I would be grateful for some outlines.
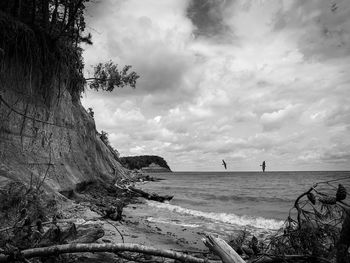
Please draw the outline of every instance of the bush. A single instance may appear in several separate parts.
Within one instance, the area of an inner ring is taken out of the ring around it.
[[[39,187],[34,188],[25,186],[22,182],[10,182],[1,189],[0,190],[0,223],[3,228],[0,233],[0,247],[3,248],[10,245],[17,248],[24,249],[34,246],[33,240],[33,236],[35,233],[32,228],[33,223],[39,229],[42,222],[57,214],[57,204],[55,200],[47,197]]]

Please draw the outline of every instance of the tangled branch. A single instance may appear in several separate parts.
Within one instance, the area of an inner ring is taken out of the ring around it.
[[[266,254],[276,257],[281,257],[288,262],[287,255],[290,254],[308,257],[313,257],[317,256],[321,258],[326,262],[331,261],[336,257],[338,262],[346,262],[341,259],[348,256],[347,253],[350,243],[350,207],[345,201],[347,194],[346,189],[341,183],[337,186],[333,185],[337,181],[350,179],[347,177],[317,183],[300,195],[296,199],[283,228],[270,238],[270,241],[266,250]]]

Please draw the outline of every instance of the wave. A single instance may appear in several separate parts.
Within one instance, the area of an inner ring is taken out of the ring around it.
[[[213,221],[226,223],[235,225],[240,226],[250,226],[255,228],[271,230],[277,230],[281,228],[284,222],[285,221],[281,221],[273,219],[268,219],[261,217],[239,216],[234,214],[226,213],[204,212],[196,210],[184,208],[180,206],[174,205],[167,203],[160,203],[151,201],[147,201],[147,205],[161,209],[165,209],[179,214],[185,215],[189,215]]]
[[[229,201],[242,201],[261,202],[263,201],[268,202],[274,202],[293,203],[294,199],[283,198],[277,197],[256,197],[252,196],[236,195],[219,195],[204,193],[194,193],[193,196],[198,196],[206,200],[210,200]]]

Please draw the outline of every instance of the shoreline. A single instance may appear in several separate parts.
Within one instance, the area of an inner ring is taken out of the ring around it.
[[[183,218],[162,212],[163,204],[159,209],[155,209],[155,201],[150,197],[159,196],[149,189],[147,193],[137,188],[141,186],[137,182],[144,182],[142,175],[115,185],[115,182],[97,181],[82,184],[74,190],[64,192],[66,198],[59,203],[52,217],[52,221],[42,222],[37,220],[36,225],[27,225],[30,220],[24,220],[23,225],[15,226],[13,232],[15,238],[26,237],[35,238],[34,233],[39,232],[37,241],[41,244],[40,250],[49,245],[52,249],[53,245],[72,244],[71,248],[75,249],[74,244],[85,245],[84,250],[73,251],[82,253],[61,255],[65,258],[69,258],[77,262],[114,262],[125,258],[129,262],[144,262],[159,262],[159,257],[165,256],[160,251],[166,252],[168,256],[174,255],[174,252],[180,252],[175,258],[184,258],[186,254],[192,257],[193,262],[206,262],[206,260],[218,260],[218,257],[212,254],[209,249],[222,256],[217,250],[213,249],[214,240],[222,240],[219,243],[237,252],[242,259],[251,259],[261,255],[266,249],[271,249],[270,256],[275,257],[273,253],[278,252],[281,246],[293,250],[284,239],[289,238],[293,241],[303,244],[304,240],[294,240],[299,237],[289,234],[298,231],[302,232],[307,228],[313,227],[304,223],[295,221],[291,217],[288,225],[266,238],[266,236],[256,235],[245,229],[233,232],[229,239],[225,239],[221,227],[219,232],[200,223]],[[339,183],[334,200],[346,200],[346,188]],[[322,249],[317,242],[324,242],[332,248],[336,249],[327,236],[319,240],[315,240],[317,249]],[[317,205],[322,209],[322,204],[329,204],[329,199],[324,199],[324,194],[317,197]],[[297,257],[311,257],[306,249],[301,255],[298,250]],[[310,193],[314,187],[299,196],[296,201]],[[342,215],[341,211],[334,210],[334,215],[341,219]],[[166,211],[173,207],[166,200]],[[22,249],[31,245],[19,243]],[[332,255],[326,246],[325,255]],[[308,202],[316,201],[308,196]],[[17,232],[19,228],[25,229],[21,232]],[[98,251],[110,251],[101,253],[94,253]],[[201,241],[206,238],[205,246]],[[349,220],[343,222],[343,228]],[[129,247],[129,253],[123,250]],[[138,246],[138,250],[130,249]],[[34,226],[37,231],[31,231]],[[157,188],[162,194],[166,193]],[[90,247],[87,243],[94,243]],[[161,262],[175,262],[165,260]],[[216,239],[215,235],[222,238]],[[202,218],[197,222],[203,222]],[[72,252],[68,251],[62,253]]]
[[[166,249],[170,249],[178,251],[188,251],[205,252],[206,248],[201,240],[202,236],[201,235],[182,226],[158,223],[156,223],[149,221],[144,217],[139,217],[133,205],[125,209],[125,214],[123,220],[119,222],[110,220],[102,217],[97,213],[90,209],[87,204],[78,204],[74,203],[67,206],[64,210],[65,215],[73,223],[77,225],[99,224],[102,225],[105,232],[104,236],[98,240],[107,243],[115,242],[116,243],[134,243]]]
[[[163,222],[155,222],[150,219],[149,214],[144,213],[144,209],[147,205],[143,200],[144,198],[136,196],[125,195],[121,187],[124,183],[133,185],[137,187],[139,182],[150,181],[158,181],[158,178],[148,177],[146,179],[144,175],[140,175],[129,182],[125,182],[120,185],[116,185],[117,192],[104,196],[99,193],[100,185],[89,188],[89,186],[83,192],[75,192],[73,198],[69,198],[62,212],[63,217],[71,220],[76,224],[78,229],[82,225],[99,225],[104,231],[104,235],[95,242],[100,243],[130,243],[143,245],[160,249],[170,250],[203,258],[208,256],[215,258],[204,244],[202,240],[204,233],[198,232],[198,229],[191,228],[174,223]],[[122,213],[122,217],[120,221],[115,221],[109,218],[105,214],[106,208],[114,205],[109,201],[114,197],[116,202],[123,205]],[[108,262],[110,261],[105,258],[103,260],[94,256],[94,260]],[[115,260],[117,256],[113,255],[111,259]],[[99,204],[103,204],[102,209]],[[81,262],[81,257],[77,259]],[[86,257],[90,258],[91,254]]]
[[[63,211],[66,217],[70,219],[76,225],[78,230],[82,227],[87,227],[100,226],[104,231],[104,235],[94,242],[99,244],[108,243],[129,243],[143,245],[160,249],[170,250],[190,255],[201,258],[219,259],[212,254],[202,241],[202,234],[196,232],[182,226],[158,223],[148,221],[146,217],[139,214],[138,209],[140,205],[146,205],[139,203],[132,203],[126,206],[123,211],[123,219],[119,222],[104,218],[96,212],[90,209],[90,204],[86,203],[77,203],[73,202],[65,207]],[[114,262],[120,258],[116,255],[105,252],[96,254],[88,253],[81,253],[74,256],[77,262]],[[169,259],[169,263],[174,261]]]
[[[201,239],[203,238],[203,233],[197,232],[196,229],[189,228],[175,223],[173,224],[166,222],[156,222],[149,220],[147,216],[140,213],[140,206],[147,205],[139,203],[140,204],[131,204],[127,206],[124,212],[125,216],[124,220],[126,228],[138,234],[132,236],[133,242],[151,246],[155,246],[160,248],[186,252],[186,251],[207,252],[208,251]]]

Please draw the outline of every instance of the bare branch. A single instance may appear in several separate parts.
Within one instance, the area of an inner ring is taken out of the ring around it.
[[[19,254],[22,257],[27,259],[37,257],[43,257],[55,255],[68,253],[89,252],[113,252],[115,253],[124,251],[135,252],[151,255],[175,259],[186,262],[191,263],[205,263],[209,261],[202,259],[187,255],[177,252],[169,250],[164,250],[137,244],[126,243],[122,244],[118,243],[116,244],[73,244],[59,245],[47,247],[37,248],[28,249],[20,251]],[[0,262],[8,262],[10,259],[10,255],[0,254]]]

